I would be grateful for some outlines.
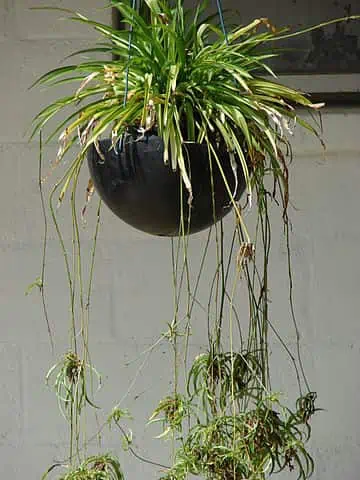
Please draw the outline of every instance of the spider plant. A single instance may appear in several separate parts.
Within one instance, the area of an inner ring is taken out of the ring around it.
[[[286,469],[290,471],[297,470],[298,479],[306,480],[313,473],[314,463],[305,445],[311,434],[310,418],[317,410],[314,405],[316,394],[311,392],[299,398],[293,411],[280,403],[279,395],[273,394],[265,396],[258,393],[252,388],[242,384],[241,389],[242,399],[251,400],[248,405],[237,403],[235,407],[231,400],[234,394],[234,387],[239,371],[236,367],[233,375],[225,372],[218,397],[218,402],[214,401],[215,395],[212,387],[206,397],[199,386],[195,387],[190,398],[168,397],[161,401],[151,418],[153,422],[158,416],[164,425],[164,431],[158,438],[174,433],[180,443],[174,457],[174,462],[164,478],[178,480],[187,478],[189,474],[202,476],[209,479],[234,479],[263,480],[265,476],[280,472]],[[194,362],[189,377],[196,385],[201,385],[207,392],[209,383],[214,384],[219,380],[218,372],[213,376],[208,368],[209,364],[207,355],[203,355]],[[243,362],[244,355],[234,354],[234,362],[239,359]],[[204,359],[208,378],[200,378],[203,374]],[[190,405],[186,412],[183,405]],[[228,404],[224,402],[224,398],[229,398]],[[198,399],[198,408],[195,407]],[[191,426],[187,429],[189,422]]]
[[[70,469],[64,474],[58,477],[58,480],[123,480],[124,476],[118,460],[111,455],[107,454],[103,455],[96,455],[86,458],[76,469]],[[54,465],[43,475],[42,480],[47,479],[50,472],[56,467],[61,465]]]
[[[172,396],[168,396],[161,400],[151,416],[148,424],[160,421],[164,427],[164,431],[157,438],[166,437],[170,432],[177,431],[181,432],[182,430],[183,421],[188,418],[191,406],[190,402],[184,397],[178,394]],[[162,415],[162,417],[158,416]]]
[[[262,480],[266,475],[281,471],[287,468],[291,471],[297,468],[298,478],[305,479],[309,477],[313,470],[313,460],[304,447],[304,443],[308,437],[309,424],[302,425],[297,412],[288,411],[286,415],[282,415],[277,411],[273,409],[274,399],[265,399],[252,410],[234,415],[220,415],[205,423],[198,423],[191,428],[183,444],[177,451],[174,464],[168,474],[168,478],[185,478],[190,474],[200,475],[206,478]]]
[[[255,356],[249,352],[242,353],[238,352],[232,354],[229,352],[209,352],[201,354],[197,357],[192,365],[188,375],[188,381],[187,390],[190,398],[201,397],[203,410],[207,412],[210,405],[212,412],[225,411],[230,401],[241,399],[245,394],[249,395],[252,388],[256,391],[257,385],[257,379],[260,374],[260,367]]]
[[[101,388],[101,376],[91,364],[86,363],[82,360],[74,352],[68,352],[59,362],[51,367],[46,376],[46,380],[47,384],[51,384],[55,391],[58,401],[60,411],[67,420],[73,419],[74,409],[80,414],[83,407],[87,404],[93,407],[97,408],[90,398],[87,389],[88,382],[87,377],[96,377],[97,381],[97,388]]]
[[[80,143],[80,152],[73,160],[65,178],[59,197],[61,202],[72,180],[77,177],[87,149],[106,133],[111,135],[114,144],[126,134],[131,133],[139,136],[156,131],[164,140],[164,162],[170,162],[174,170],[179,168],[191,201],[191,184],[184,160],[187,142],[206,143],[210,155],[217,160],[215,143],[220,142],[241,162],[249,193],[256,178],[250,179],[249,170],[263,165],[285,181],[282,165],[282,150],[287,144],[286,136],[295,120],[316,135],[315,128],[297,115],[296,106],[317,109],[306,95],[280,84],[267,64],[267,60],[281,53],[275,48],[275,41],[286,36],[286,29],[277,30],[264,18],[257,19],[247,25],[234,28],[226,34],[216,24],[213,17],[203,18],[208,1],[200,2],[193,12],[184,9],[182,0],[177,0],[174,7],[170,7],[169,2],[161,0],[144,0],[150,13],[150,21],[146,22],[139,13],[125,2],[114,1],[112,5],[119,10],[124,24],[129,26],[131,34],[126,30],[119,31],[77,13],[68,12],[70,20],[85,24],[102,35],[104,41],[96,47],[76,52],[75,55],[93,55],[106,54],[106,58],[79,62],[50,71],[36,81],[35,85],[54,86],[66,83],[76,84],[73,94],[58,99],[43,109],[35,118],[33,135],[44,127],[63,110],[71,110],[66,117],[47,134],[47,142],[59,135],[60,146],[57,161],[60,161],[73,144]]]

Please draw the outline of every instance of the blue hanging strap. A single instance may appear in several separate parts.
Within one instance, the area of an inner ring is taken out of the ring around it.
[[[125,80],[125,88],[123,105],[125,106],[127,102],[128,91],[129,83],[129,64],[126,69]],[[132,37],[133,29],[133,25],[130,25],[128,43],[128,60],[129,62],[131,57]],[[137,0],[132,0],[132,9],[134,10],[137,5]]]
[[[216,0],[218,12],[222,29],[224,36],[226,44],[228,45],[228,38],[224,20],[222,4],[222,0]]]
[[[128,92],[129,88],[129,66],[128,64],[125,73],[125,88],[124,93],[123,106],[125,107],[127,103]],[[130,61],[131,55],[132,39],[133,29],[133,25],[130,25],[128,41],[128,61]],[[119,142],[119,151],[121,152],[123,148],[124,138],[125,134],[122,134],[122,135]],[[138,7],[137,2],[138,4],[137,0],[132,0],[132,4],[131,6],[133,10]]]

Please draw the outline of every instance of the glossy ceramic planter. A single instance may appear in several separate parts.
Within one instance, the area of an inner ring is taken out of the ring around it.
[[[170,165],[164,165],[163,156],[164,146],[161,138],[155,135],[151,135],[142,139],[134,140],[129,136],[121,151],[111,147],[111,140],[99,141],[99,148],[104,158],[100,156],[93,145],[88,152],[88,162],[90,173],[97,191],[107,206],[121,219],[130,225],[149,234],[164,236],[178,236],[181,216],[181,201],[182,201],[186,229],[190,233],[200,232],[225,216],[233,208],[218,165],[213,160],[213,182],[215,202],[215,209],[213,209],[211,172],[207,146],[194,143],[186,143],[185,154],[193,191],[193,200],[191,205],[190,226],[187,220],[189,215],[188,196],[186,188],[181,186],[179,171],[173,172]],[[235,189],[236,183],[229,156],[225,149],[219,148],[218,153],[224,173],[231,191],[235,194],[237,200],[246,187],[241,167],[239,165],[236,193]],[[181,189],[184,195],[181,200]]]

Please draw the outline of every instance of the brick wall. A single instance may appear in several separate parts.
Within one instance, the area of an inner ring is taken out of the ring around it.
[[[39,274],[43,225],[37,186],[38,151],[36,143],[28,144],[24,132],[35,113],[52,98],[52,93],[38,89],[28,92],[28,86],[42,73],[57,66],[68,53],[88,45],[95,38],[84,29],[58,19],[53,12],[28,11],[33,2],[27,0],[0,0],[0,269],[0,478],[18,480],[24,478],[39,479],[47,466],[66,455],[67,428],[57,409],[55,396],[45,386],[44,377],[49,367],[67,348],[68,326],[68,294],[60,249],[51,228],[48,246],[48,301],[50,321],[56,343],[55,354],[51,353],[38,292],[25,296],[26,287]],[[358,368],[360,357],[360,329],[358,299],[360,279],[360,240],[359,201],[360,168],[359,109],[327,109],[323,119],[328,150],[325,155],[318,144],[299,131],[296,136],[292,183],[293,199],[297,210],[293,212],[294,234],[293,239],[297,313],[303,336],[305,362],[313,386],[319,393],[320,404],[327,410],[314,419],[313,451],[317,461],[316,480],[358,480],[360,464],[360,418],[358,414],[360,387]],[[172,314],[170,244],[168,240],[149,237],[129,228],[104,209],[98,252],[90,328],[92,361],[104,375],[104,385],[97,398],[106,413],[122,397],[136,376],[137,381],[122,406],[130,408],[135,420],[129,425],[134,432],[135,444],[141,455],[166,463],[170,445],[153,438],[158,431],[144,425],[161,394],[167,393],[172,377],[169,349],[165,344],[156,349],[141,369],[144,356],[140,356],[166,328]],[[272,305],[273,317],[288,338],[292,340],[284,294],[285,254],[280,232],[274,232]],[[142,475],[157,479],[160,473],[156,468],[140,463],[121,450],[120,442],[115,433],[104,434],[104,450],[111,449],[119,455],[128,479],[135,479]],[[58,6],[72,7],[106,21],[110,18],[109,11],[101,9],[101,2],[76,0],[72,3],[52,2]],[[191,353],[195,353],[203,342],[205,322],[199,310],[194,318]],[[280,384],[292,388],[286,360],[275,347],[274,360]],[[89,246],[96,202],[90,208],[88,225],[82,232],[85,248]],[[191,255],[197,260],[205,237],[198,234],[191,242]],[[54,157],[55,145],[46,146],[45,162]],[[65,214],[60,210],[59,215],[65,226],[65,238],[70,237]],[[89,430],[94,431],[96,426],[90,421]],[[123,364],[137,358],[127,368]]]

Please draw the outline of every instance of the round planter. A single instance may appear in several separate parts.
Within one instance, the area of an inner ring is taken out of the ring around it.
[[[212,163],[215,205],[213,202],[211,172],[207,146],[202,144],[189,143],[184,146],[186,160],[193,191],[190,216],[190,227],[188,220],[189,216],[188,193],[185,186],[181,186],[179,171],[174,172],[170,165],[165,165],[163,159],[164,146],[161,138],[155,134],[139,139],[127,138],[121,151],[111,147],[111,140],[103,140],[99,142],[99,149],[104,158],[100,156],[94,146],[90,147],[87,156],[90,173],[96,189],[107,206],[121,219],[130,225],[147,233],[163,236],[178,236],[181,217],[181,193],[186,232],[193,233],[203,230],[222,218],[233,208],[219,168],[214,159]],[[235,191],[236,183],[229,156],[224,148],[219,148],[217,153],[231,192]],[[245,182],[241,166],[239,165],[235,198],[239,199],[245,188]]]

